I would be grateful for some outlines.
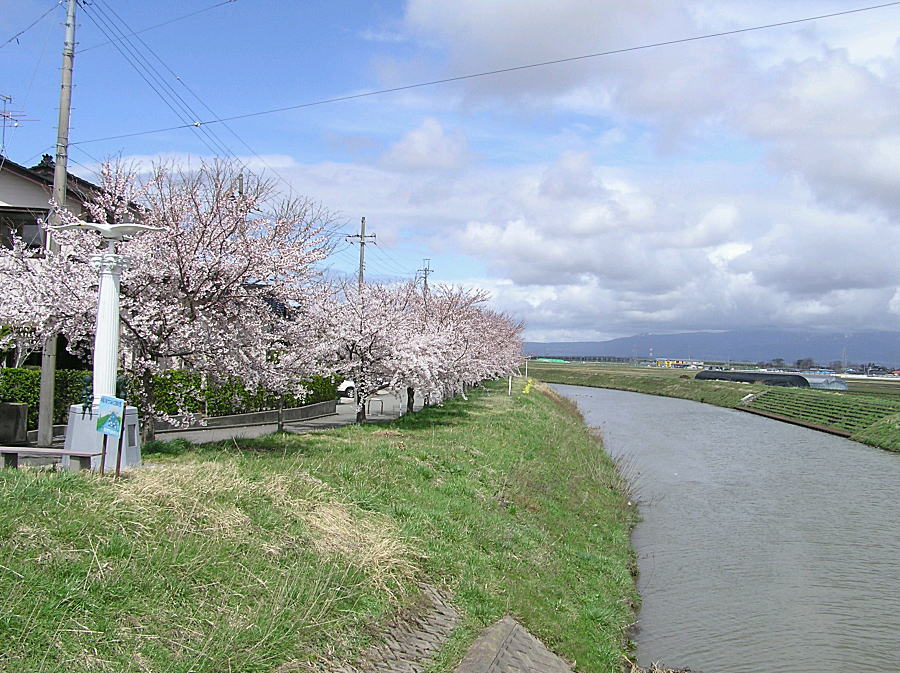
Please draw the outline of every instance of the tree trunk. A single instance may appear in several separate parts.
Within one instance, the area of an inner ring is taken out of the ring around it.
[[[407,398],[406,413],[412,414],[414,410],[414,387],[407,387]]]
[[[142,390],[140,395],[143,409],[145,415],[141,423],[141,440],[142,444],[155,440],[155,419],[151,411],[154,407],[155,398],[152,373],[149,369],[145,369],[142,374]]]
[[[357,388],[355,392],[355,397],[357,406],[356,421],[358,423],[364,423],[366,420],[366,416],[365,401]]]

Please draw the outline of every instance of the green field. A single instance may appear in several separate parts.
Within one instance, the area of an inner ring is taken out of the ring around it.
[[[629,534],[637,516],[622,477],[569,403],[519,380],[508,397],[505,382],[389,423],[192,447],[184,441],[156,445],[143,466],[118,481],[90,473],[57,473],[26,469],[0,471],[0,583],[4,604],[0,616],[0,670],[39,672],[275,673],[331,670],[351,660],[368,645],[379,627],[415,602],[422,581],[450,591],[463,622],[431,672],[450,671],[481,629],[508,612],[581,671],[618,672],[629,649],[627,633],[638,600],[633,579],[636,567]]]
[[[848,392],[775,387],[731,382],[696,380],[692,371],[680,369],[663,369],[600,364],[565,364],[529,363],[529,374],[545,382],[610,388],[693,400],[731,408],[743,406],[788,420],[816,426],[842,434],[854,440],[889,450],[900,451],[900,382],[851,380]],[[749,394],[757,395],[745,406],[741,400]]]

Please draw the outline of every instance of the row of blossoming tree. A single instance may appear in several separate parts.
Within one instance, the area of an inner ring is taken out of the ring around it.
[[[326,282],[320,270],[329,253],[328,234],[335,222],[331,214],[308,199],[276,200],[271,183],[240,174],[232,164],[216,162],[187,173],[158,166],[144,181],[123,164],[104,164],[98,192],[87,206],[89,220],[102,223],[137,221],[161,228],[120,244],[119,251],[129,262],[121,277],[121,368],[137,385],[138,403],[146,413],[155,414],[152,380],[156,373],[176,366],[204,374],[210,382],[238,376],[248,386],[297,395],[298,382],[316,375],[333,373],[354,379],[359,420],[365,419],[365,399],[381,387],[406,391],[410,410],[414,390],[434,401],[452,395],[481,380],[511,372],[521,362],[521,324],[488,309],[486,293],[449,286],[422,289],[412,283],[364,285]],[[0,248],[0,347],[28,351],[53,332],[64,335],[72,348],[87,350],[92,342],[99,282],[89,260],[104,247],[98,235],[84,229],[54,232],[58,252],[33,251],[15,237],[10,249]],[[63,222],[76,222],[76,217],[62,210]]]

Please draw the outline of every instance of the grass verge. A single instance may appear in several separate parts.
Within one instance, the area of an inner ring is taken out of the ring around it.
[[[0,472],[0,588],[5,603],[0,618],[0,670],[41,672],[103,671],[280,673],[325,670],[351,659],[370,642],[375,627],[415,600],[419,580],[450,589],[464,620],[432,671],[449,671],[481,628],[509,612],[581,671],[619,671],[628,649],[627,633],[637,599],[633,578],[636,566],[628,535],[636,517],[620,474],[570,404],[539,388],[506,396],[506,383],[390,423],[300,435],[280,435],[199,446],[172,442],[119,482],[89,474],[51,473],[27,470]]]
[[[736,406],[746,394],[761,392],[766,389],[764,386],[723,381],[699,381],[683,370],[653,370],[646,368],[625,368],[584,365],[562,365],[532,362],[529,366],[529,375],[544,382],[607,388],[692,400],[730,408]]]
[[[733,382],[698,380],[680,370],[654,370],[632,368],[534,363],[528,369],[534,377],[545,382],[607,388],[686,399],[732,408],[743,406],[774,415],[780,419],[834,431],[853,440],[891,451],[900,451],[900,402],[891,394],[861,394],[857,391],[841,392],[800,388],[785,388]],[[755,399],[743,402],[747,394],[755,394]]]

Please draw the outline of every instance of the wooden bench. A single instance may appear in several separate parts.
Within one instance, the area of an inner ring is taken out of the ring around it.
[[[0,453],[3,457],[3,464],[5,468],[17,469],[19,465],[19,459],[20,455],[55,457],[68,457],[76,459],[80,469],[91,469],[91,459],[102,454],[102,451],[84,451],[60,449],[23,446],[16,447],[0,446]]]

